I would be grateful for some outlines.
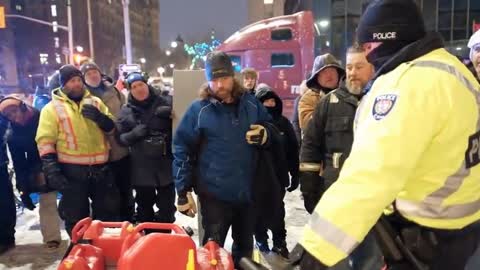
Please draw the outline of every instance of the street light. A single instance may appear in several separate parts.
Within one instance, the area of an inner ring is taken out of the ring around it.
[[[166,52],[165,52],[167,56],[170,56],[171,55],[171,51],[170,50],[166,50]]]
[[[165,71],[165,68],[161,67],[159,67],[158,66],[157,71],[160,75],[160,76],[164,76],[163,75]]]
[[[177,48],[178,44],[176,41],[172,41],[171,43],[171,47],[173,48]]]
[[[320,22],[319,20],[319,25],[321,28],[325,28],[329,26],[329,21],[327,20],[321,20]]]
[[[146,62],[146,59],[144,58],[140,58],[140,62],[143,64],[147,63]]]
[[[77,46],[76,49],[77,52],[82,53],[84,50],[82,46]]]
[[[169,65],[171,69],[172,67],[172,70],[175,66],[175,63],[174,65],[173,63]]]

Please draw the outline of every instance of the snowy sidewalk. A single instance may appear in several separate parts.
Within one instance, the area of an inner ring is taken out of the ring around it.
[[[20,214],[17,218],[16,248],[8,252],[0,257],[0,270],[6,269],[19,270],[55,270],[57,267],[68,245],[68,236],[62,229],[62,238],[65,239],[58,250],[48,250],[43,246],[38,219],[38,207],[33,211],[25,210],[23,214]],[[300,198],[300,193],[298,190],[292,193],[287,193],[285,201],[286,207],[286,222],[288,234],[287,237],[288,247],[291,249],[300,238],[302,233],[302,229],[308,220],[307,215],[303,207],[303,202]],[[197,219],[192,219],[177,213],[177,219],[176,223],[185,226],[190,226],[195,232],[194,239],[198,244],[198,228]],[[226,248],[230,249],[232,242],[230,236],[226,242]]]

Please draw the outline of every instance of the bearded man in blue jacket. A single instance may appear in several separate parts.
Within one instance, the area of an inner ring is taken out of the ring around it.
[[[213,52],[207,55],[205,72],[208,83],[200,89],[200,98],[190,105],[177,128],[173,141],[174,160],[173,165],[173,173],[178,196],[177,209],[182,213],[193,217],[197,209],[189,192],[194,188],[199,197],[203,219],[202,224],[205,231],[204,244],[211,238],[223,247],[228,230],[232,226],[232,237],[234,241],[232,252],[236,266],[241,257],[251,257],[253,246],[254,214],[252,204],[252,183],[255,172],[255,153],[258,148],[267,146],[269,132],[263,123],[271,120],[267,111],[253,95],[248,94],[234,77],[234,72],[230,57],[222,52]]]

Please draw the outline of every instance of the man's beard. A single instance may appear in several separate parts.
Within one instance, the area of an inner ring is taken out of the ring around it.
[[[215,92],[217,93],[213,93],[216,98],[221,101],[228,101],[231,97],[232,99],[232,91],[229,91],[224,88],[216,90],[218,91]]]
[[[95,88],[96,88],[100,87],[101,83],[101,81],[100,81],[97,83],[90,82],[90,83],[86,81],[85,83],[89,86]]]
[[[364,84],[360,83],[355,83],[355,84],[350,81],[352,80],[347,80],[346,84],[346,88],[347,88],[349,92],[355,95],[357,95],[361,94],[365,86]],[[356,82],[358,82],[357,80]]]
[[[85,93],[83,86],[81,89],[75,89],[75,91],[70,91],[68,92],[70,93],[66,94],[71,100],[76,101],[76,102],[81,101]]]

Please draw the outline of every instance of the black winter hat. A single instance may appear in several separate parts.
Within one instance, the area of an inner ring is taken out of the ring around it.
[[[85,62],[80,68],[80,70],[84,76],[88,71],[92,70],[96,70],[100,72],[101,74],[101,71],[97,64],[93,62]]]
[[[207,81],[211,81],[214,79],[227,76],[234,76],[234,71],[232,63],[230,57],[226,53],[219,51],[213,51],[215,52],[210,52],[207,56],[205,64],[205,73]]]
[[[75,77],[79,77],[83,79],[83,76],[81,71],[74,66],[72,65],[63,65],[59,70],[59,80],[62,88],[63,87],[64,87],[66,83],[70,80]]]
[[[415,41],[423,38],[426,34],[425,24],[421,13],[416,3],[412,0],[374,0],[369,5],[360,19],[357,30],[357,40],[359,44],[370,42],[399,41]]]

